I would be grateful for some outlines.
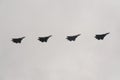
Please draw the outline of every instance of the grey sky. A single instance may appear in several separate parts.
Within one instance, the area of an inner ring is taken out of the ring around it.
[[[120,0],[0,0],[0,37],[1,35],[0,44],[0,80],[120,80],[120,57],[119,59],[120,53],[120,47],[119,43],[120,35],[119,37],[120,29]],[[94,38],[95,34],[105,33],[110,31],[110,33],[103,41],[99,41]],[[82,35],[74,42],[70,42],[65,39],[67,35],[73,35],[81,33]],[[49,35],[54,35],[49,40],[47,44],[39,42],[37,39],[40,36],[47,36]],[[21,44],[16,44],[12,43],[11,39],[17,37],[24,37],[22,36],[26,36],[26,37]]]

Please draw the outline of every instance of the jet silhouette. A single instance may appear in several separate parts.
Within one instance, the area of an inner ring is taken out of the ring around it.
[[[67,39],[69,41],[75,41],[77,37],[81,35],[82,34],[76,34],[78,35],[71,36],[67,36],[66,40]]]
[[[17,43],[21,43],[22,41],[25,37],[20,37],[22,38],[13,38],[12,41],[13,42],[17,44]]]
[[[42,42],[47,42],[50,37],[52,37],[52,35],[48,35],[50,36],[42,37],[38,37],[38,40]]]
[[[103,34],[99,34],[95,35],[95,38],[98,40],[103,40],[104,39],[106,35],[110,34],[110,32]]]

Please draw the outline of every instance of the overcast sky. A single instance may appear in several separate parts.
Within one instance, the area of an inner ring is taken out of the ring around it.
[[[120,0],[0,0],[0,58],[0,80],[120,80]],[[81,35],[76,40],[75,42],[70,42],[65,39],[67,35],[75,35],[80,33]],[[102,34],[110,31],[110,34],[106,36],[103,41],[97,40],[94,38],[95,34]],[[39,36],[47,36],[49,35],[53,35],[48,41],[48,43],[42,43],[37,40]],[[24,37],[22,36],[26,36],[26,37],[21,44],[16,44],[11,41],[12,38]]]

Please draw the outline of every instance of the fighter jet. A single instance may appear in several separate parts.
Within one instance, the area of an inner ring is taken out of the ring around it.
[[[48,35],[50,36],[42,37],[38,37],[38,40],[42,42],[47,42],[50,37],[52,37],[52,35]]]
[[[76,34],[78,35],[69,36],[68,35],[66,39],[69,41],[75,41],[77,37],[81,35],[82,34]]]
[[[20,43],[22,42],[22,40],[26,37],[20,37],[22,38],[12,38],[12,42],[17,43],[15,44]]]
[[[97,40],[104,40],[105,37],[109,34],[111,33],[109,31],[108,33],[102,34],[96,34],[95,37]]]

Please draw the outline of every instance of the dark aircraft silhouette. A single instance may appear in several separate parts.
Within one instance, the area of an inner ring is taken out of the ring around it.
[[[50,36],[42,37],[38,37],[38,40],[42,42],[47,42],[50,37],[52,37],[52,35],[48,35]]]
[[[106,35],[110,34],[110,32],[103,34],[98,34],[94,37],[98,40],[103,40],[104,39]]]
[[[21,43],[22,41],[25,37],[20,37],[22,38],[13,38],[12,41],[17,44],[17,43]]]
[[[76,34],[78,35],[71,36],[67,36],[67,38],[66,39],[70,41],[75,41],[77,37],[81,35],[82,34]]]

